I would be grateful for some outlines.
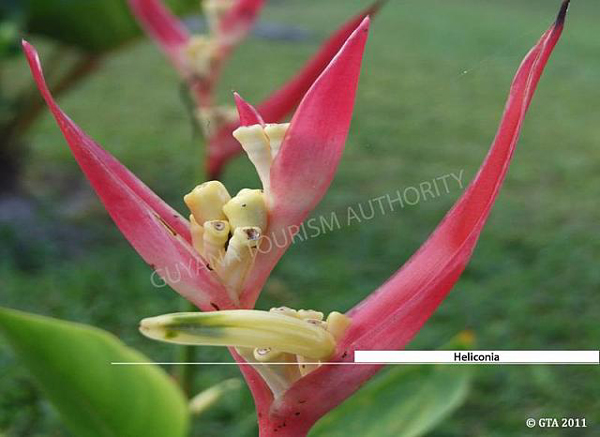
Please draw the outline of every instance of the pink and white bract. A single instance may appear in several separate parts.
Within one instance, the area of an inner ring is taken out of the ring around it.
[[[160,0],[129,0],[130,8],[141,25],[168,57],[181,76],[187,83],[194,97],[200,113],[217,113],[218,120],[212,117],[212,128],[205,131],[207,146],[206,172],[209,179],[218,179],[224,165],[242,151],[238,142],[232,137],[232,133],[239,125],[236,120],[227,120],[229,112],[223,107],[215,107],[213,94],[224,64],[237,44],[241,42],[251,29],[264,5],[263,0],[237,0],[222,21],[222,44],[218,43],[214,51],[219,54],[214,57],[209,74],[204,78],[199,78],[190,68],[184,53],[193,38],[179,20],[169,12]],[[302,68],[299,72],[280,88],[267,97],[258,107],[260,114],[271,123],[281,122],[299,103],[310,87],[328,65],[344,43],[365,17],[375,15],[383,5],[384,0],[376,0],[373,5],[348,20],[327,39],[318,51]],[[228,0],[213,0],[213,2],[225,2]],[[200,123],[206,127],[207,119]]]
[[[327,360],[329,364],[313,370],[276,395],[254,366],[240,365],[255,400],[261,436],[304,436],[316,421],[347,398],[380,369],[377,365],[335,365],[352,363],[354,350],[402,349],[419,330],[447,295],[466,267],[505,177],[518,140],[522,124],[546,64],[563,31],[569,1],[564,1],[556,21],[527,55],[516,73],[497,135],[476,177],[429,238],[410,260],[384,284],[347,313],[350,323],[336,340],[333,354]],[[276,233],[300,224],[324,195],[332,179],[343,150],[351,119],[362,56],[367,37],[369,22],[368,17],[359,25],[302,99],[270,170],[270,185],[266,194],[269,210],[269,233]],[[191,248],[187,222],[159,199],[116,160],[87,137],[56,105],[44,83],[38,58],[33,48],[24,42],[24,48],[36,81],[78,161],[118,226],[143,258],[157,269],[197,260]],[[218,281],[210,272],[203,271],[171,286],[204,310],[234,308]],[[287,246],[260,252],[242,293],[240,307],[251,308],[274,266],[285,251]],[[238,96],[237,101],[242,125],[261,125],[270,115],[255,110]],[[222,317],[257,319],[263,311],[227,311]],[[246,364],[247,360],[232,348],[232,354],[238,362]],[[154,328],[161,325],[148,323],[147,327]],[[276,320],[270,315],[262,318]]]

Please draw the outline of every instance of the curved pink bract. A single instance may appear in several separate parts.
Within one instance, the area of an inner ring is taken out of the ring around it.
[[[169,285],[183,296],[204,310],[211,311],[217,309],[233,308],[226,291],[213,274],[205,268],[205,263],[190,246],[189,223],[155,194],[112,156],[90,138],[58,107],[46,85],[38,55],[33,46],[23,40],[23,47],[34,78],[40,91],[56,120],[75,158],[111,216],[120,230],[140,255]]]
[[[343,151],[350,125],[364,50],[368,36],[369,22],[368,16],[361,23],[306,94],[295,113],[280,150],[272,164],[270,173],[271,191],[267,193],[269,209],[269,228],[241,297],[242,307],[252,307],[271,271],[292,241],[291,235],[308,215],[325,194],[333,178]],[[283,245],[282,241],[283,236],[287,236]]]
[[[240,122],[240,126],[250,126],[258,124],[263,125],[264,127],[265,123],[263,119],[256,109],[243,99],[238,93],[234,92],[234,97],[239,116]]]
[[[386,283],[350,312],[354,321],[355,330],[349,333],[349,337],[362,347],[370,348],[370,340],[362,339],[361,326],[368,322],[372,332],[374,316],[379,321],[377,330],[388,332],[403,331],[403,337],[396,346],[394,340],[388,347],[400,347],[414,335],[452,287],[466,266],[502,184],[519,137],[523,121],[545,66],[562,33],[566,9],[561,9],[561,14],[555,25],[550,28],[524,59],[512,83],[507,104],[495,139],[488,154],[477,175],[463,195],[442,221],[439,226],[413,257],[393,276]]]
[[[307,61],[299,72],[280,88],[269,95],[263,102],[258,105],[258,111],[268,122],[277,122],[281,120],[295,108],[308,90],[345,43],[350,36],[366,17],[372,18],[378,13],[385,2],[384,0],[377,0],[370,6],[345,22],[342,26],[329,36],[312,58]]]

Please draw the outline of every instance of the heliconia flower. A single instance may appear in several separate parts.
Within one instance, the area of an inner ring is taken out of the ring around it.
[[[277,308],[270,311],[230,311],[214,314],[171,314],[142,320],[141,331],[152,338],[186,344],[229,346],[255,398],[261,437],[305,435],[317,420],[348,397],[380,369],[381,365],[352,365],[355,350],[395,350],[404,348],[448,294],[466,267],[503,182],[516,146],[524,119],[543,71],[563,31],[569,0],[564,0],[556,21],[527,55],[520,66],[510,88],[509,96],[497,135],[476,177],[429,238],[405,265],[371,295],[345,314],[333,313],[324,321],[324,314],[314,311],[295,311],[288,308]],[[284,207],[288,213],[304,200],[313,203],[293,180],[292,161],[311,162],[308,154],[297,148],[294,154],[287,155],[285,148],[296,141],[305,141],[305,136],[291,137],[300,130],[293,120],[281,151],[287,158],[271,170],[271,179],[280,179],[285,172],[291,180],[286,188],[290,201]],[[273,184],[272,196],[276,204],[280,193]],[[299,110],[305,113],[304,101]]]
[[[255,21],[263,5],[263,1],[237,0],[213,0],[203,2],[209,22],[215,22],[213,9],[231,5],[231,11],[221,19],[221,32],[214,31],[219,26],[211,25],[211,38],[191,36],[181,22],[167,10],[160,0],[129,0],[131,9],[143,28],[157,43],[189,85],[197,105],[196,115],[207,142],[206,172],[209,179],[218,179],[224,165],[232,158],[241,152],[240,144],[232,137],[232,133],[239,125],[235,108],[214,104],[213,92],[224,63],[233,49],[248,33]],[[297,106],[310,87],[328,65],[344,43],[365,17],[376,14],[386,0],[376,0],[372,5],[346,22],[326,40],[319,50],[294,77],[264,100],[258,107],[259,112],[272,123],[279,123]]]
[[[255,23],[265,2],[264,0],[203,0],[202,4],[209,26],[208,35],[191,35],[180,20],[170,13],[161,0],[129,0],[130,8],[142,27],[157,43],[192,89],[199,105],[203,107],[212,107],[212,92],[220,73],[222,66],[238,43],[243,40]]]
[[[290,232],[297,228],[324,195],[332,180],[348,134],[364,49],[368,35],[369,21],[367,16],[356,29],[305,95],[290,123],[282,125],[266,124],[254,109],[239,96],[235,97],[242,125],[234,133],[256,168],[263,184],[262,189],[244,189],[232,197],[221,182],[211,181],[199,185],[183,198],[191,213],[189,222],[167,205],[120,163],[85,134],[56,104],[46,85],[37,53],[31,45],[24,41],[23,47],[36,83],[52,112],[76,159],[120,230],[147,263],[174,289],[203,310],[208,311],[253,307],[260,290],[277,262],[291,242]],[[275,236],[278,232],[284,234],[285,240],[275,245]]]

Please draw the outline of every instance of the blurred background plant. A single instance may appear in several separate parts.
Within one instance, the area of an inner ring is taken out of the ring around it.
[[[23,87],[15,88],[6,71],[8,60],[20,54],[20,39],[25,34],[43,36],[48,43],[49,57],[48,66],[54,92],[58,95],[63,94],[97,70],[100,63],[109,53],[121,47],[141,34],[124,0],[3,0],[0,6],[0,195],[18,191],[23,161],[27,152],[24,136],[45,108],[37,92],[28,81]],[[197,7],[196,0],[169,0],[169,4],[175,13],[183,13]]]
[[[533,102],[507,181],[468,269],[446,301],[410,346],[416,349],[437,349],[466,326],[477,332],[477,346],[483,349],[592,349],[599,345],[600,275],[599,195],[600,179],[600,126],[598,122],[600,43],[596,30],[600,4],[594,0],[579,0],[573,4],[567,28]],[[349,140],[336,180],[314,216],[337,214],[342,221],[349,206],[365,205],[371,199],[464,169],[464,181],[471,180],[494,134],[510,81],[521,59],[554,14],[560,1],[419,0],[390,2],[373,24]],[[140,318],[180,310],[180,299],[172,290],[151,286],[150,271],[122,237],[88,189],[54,121],[44,110],[25,138],[32,151],[23,168],[22,181],[45,207],[28,221],[14,221],[0,228],[0,305],[98,326],[156,361],[173,361],[173,346],[145,340],[136,329]],[[151,42],[144,41],[107,54],[96,73],[60,102],[82,127],[180,211],[185,211],[181,197],[198,179],[201,152],[190,134],[188,110],[181,104],[177,76]],[[447,194],[325,234],[293,246],[273,274],[257,307],[262,308],[284,305],[332,311],[350,307],[382,282],[420,245],[460,194],[457,184]],[[596,367],[493,366],[478,369],[470,391],[455,414],[438,423],[433,436],[522,436],[526,417],[587,417],[589,423],[600,424],[600,381]],[[228,102],[233,88],[252,102],[259,101],[300,67],[331,31],[332,22],[341,22],[371,2],[364,0],[270,0],[258,29],[273,29],[272,23],[296,30],[301,20],[303,38],[291,40],[249,39],[233,58],[219,90],[219,98]],[[63,423],[21,361],[9,348],[0,343],[0,430],[11,436],[68,435]],[[194,433],[209,436],[238,435],[241,424],[252,436],[254,416],[250,394],[244,389],[231,393],[193,422]],[[200,366],[193,382],[192,393],[202,392],[220,381],[240,376],[235,366]],[[245,160],[235,160],[222,176],[232,191],[258,184],[253,167]],[[24,60],[19,53],[8,61],[2,78],[4,87],[33,86]],[[67,210],[79,191],[97,207],[51,219],[51,210]],[[201,361],[229,361],[228,353],[214,348],[202,352]],[[382,405],[390,405],[390,397],[382,396]],[[546,429],[544,436],[562,435]]]

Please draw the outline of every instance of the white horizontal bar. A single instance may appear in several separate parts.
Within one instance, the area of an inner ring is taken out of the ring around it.
[[[457,350],[453,351],[355,351],[353,360],[357,363],[396,363],[433,364],[437,363],[470,364],[600,364],[600,351],[596,350],[580,351],[511,351],[506,350],[484,351],[472,351]]]

